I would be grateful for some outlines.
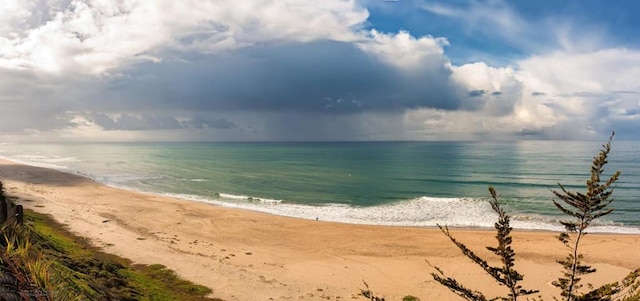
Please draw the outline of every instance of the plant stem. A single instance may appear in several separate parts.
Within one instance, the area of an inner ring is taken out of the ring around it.
[[[569,287],[568,288],[567,301],[572,301],[573,293],[573,287],[575,284],[575,280],[577,271],[578,261],[578,248],[583,232],[584,228],[586,228],[585,221],[585,217],[582,217],[580,223],[578,232],[573,249],[573,256],[572,269]]]

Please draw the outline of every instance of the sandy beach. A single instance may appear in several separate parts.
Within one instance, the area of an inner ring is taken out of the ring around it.
[[[373,291],[389,300],[401,300],[403,296],[412,295],[424,300],[461,300],[436,282],[428,274],[434,270],[424,260],[438,266],[470,287],[494,294],[503,292],[480,269],[460,254],[456,247],[437,229],[351,225],[283,217],[129,191],[106,186],[86,178],[53,170],[22,165],[7,161],[0,161],[0,180],[4,181],[6,193],[19,199],[19,203],[36,211],[49,214],[78,234],[86,237],[109,252],[143,263],[162,263],[187,279],[212,288],[216,297],[229,300],[365,300],[357,295],[365,280]],[[517,268],[525,275],[524,288],[541,289],[540,295],[548,299],[559,292],[551,284],[562,272],[556,260],[564,258],[566,252],[551,232],[514,231],[514,246],[519,258]],[[640,265],[637,249],[640,244],[640,235],[590,234],[584,239],[583,250],[585,261],[598,269],[598,273],[584,280],[596,285],[619,280]],[[481,255],[489,254],[484,247],[495,244],[494,232],[483,230],[453,229],[454,236]]]

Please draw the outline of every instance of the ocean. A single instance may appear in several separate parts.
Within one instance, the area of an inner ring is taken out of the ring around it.
[[[55,169],[88,177],[105,184],[126,189],[166,195],[188,200],[300,218],[349,223],[400,226],[430,226],[441,225],[490,228],[497,218],[488,205],[488,187],[493,186],[498,191],[505,209],[511,214],[513,228],[539,230],[563,230],[558,221],[563,218],[552,204],[552,191],[561,183],[571,190],[583,191],[589,175],[591,160],[603,143],[591,141],[518,141],[514,142],[316,142],[256,143],[88,143],[0,144],[0,156],[20,163]],[[613,213],[596,222],[590,232],[640,233],[640,141],[614,141],[605,173],[607,178],[615,169],[623,171],[614,193]]]

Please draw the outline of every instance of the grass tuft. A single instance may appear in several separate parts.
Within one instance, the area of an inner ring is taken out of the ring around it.
[[[106,253],[91,245],[87,240],[72,233],[49,216],[25,210],[25,225],[6,224],[2,229],[3,245],[0,254],[0,280],[4,281],[4,275],[9,275],[5,282],[11,282],[15,277],[19,285],[7,291],[0,291],[0,299],[13,298],[22,293],[22,299],[41,300],[152,300],[221,301],[221,299],[207,297],[212,293],[211,289],[179,278],[176,273],[162,265],[147,265],[133,264],[130,260]]]

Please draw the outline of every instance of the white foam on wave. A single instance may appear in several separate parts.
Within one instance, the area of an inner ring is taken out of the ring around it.
[[[513,215],[511,221],[512,228],[521,229],[530,229],[555,231],[559,232],[565,230],[564,226],[560,223],[561,219],[537,215]],[[629,227],[622,224],[606,220],[594,220],[589,227],[587,232],[592,233],[608,233],[631,234],[640,234],[640,227]]]
[[[139,175],[133,174],[120,173],[116,174],[110,174],[98,176],[94,176],[90,175],[86,176],[96,181],[111,186],[119,188],[128,189],[135,189],[138,184],[156,180],[163,179],[164,177],[159,175],[155,176],[151,175]]]
[[[70,167],[58,163],[77,161],[77,159],[72,157],[50,157],[38,155],[17,155],[15,156],[8,157],[6,156],[0,156],[0,158],[17,163],[30,166],[46,168],[58,170],[66,170]]]
[[[209,182],[209,180],[208,179],[198,178],[176,178],[177,181],[192,182]]]
[[[229,200],[242,201],[246,201],[252,203],[256,203],[273,204],[280,203],[283,201],[281,200],[255,197],[242,195],[236,195],[219,193],[219,198]]]
[[[433,227],[439,225],[456,227],[492,228],[497,220],[497,216],[492,210],[487,201],[468,198],[446,198],[422,197],[406,201],[376,206],[364,207],[359,207],[342,204],[329,204],[316,206],[288,203],[277,200],[271,203],[268,199],[222,194],[216,199],[210,199],[191,195],[169,194],[170,196],[195,201],[208,203],[227,207],[244,209],[277,215],[299,218],[355,224],[426,227]],[[555,219],[539,216],[524,216],[514,215],[511,224],[515,229],[536,230],[563,231],[563,227]],[[590,233],[609,233],[640,234],[640,228],[628,227],[618,224],[600,222],[589,228]]]
[[[227,207],[238,208],[291,217],[337,222],[356,224],[385,225],[394,226],[435,226],[439,224],[444,225],[464,227],[491,227],[496,216],[486,202],[471,199],[422,197],[408,201],[376,206],[364,207],[359,207],[342,204],[330,204],[314,206],[298,204],[275,202],[245,202],[250,197],[223,194],[217,199],[210,199],[189,195],[182,195],[170,194],[170,196],[196,201],[210,203]],[[252,198],[260,200],[264,199]]]

